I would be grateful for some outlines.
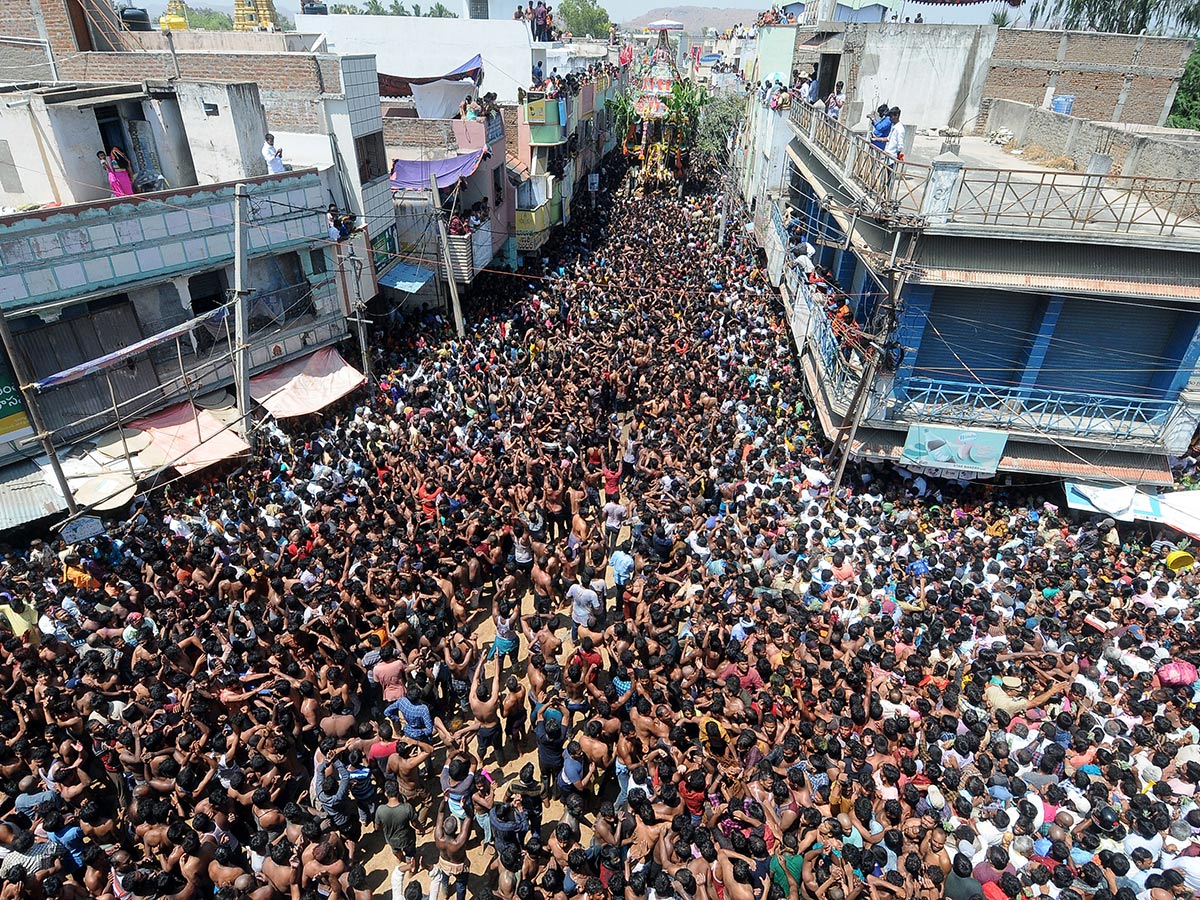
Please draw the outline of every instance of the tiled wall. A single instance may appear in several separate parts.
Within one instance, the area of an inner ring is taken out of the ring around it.
[[[341,60],[343,88],[348,106],[353,136],[357,138],[380,131],[382,127],[381,107],[379,97],[379,88],[374,56],[343,56]]]
[[[71,206],[0,217],[0,309],[11,311],[38,305],[70,300],[111,289],[119,289],[225,264],[234,258],[234,184],[220,184]],[[247,183],[251,201],[250,254],[276,252],[325,238],[324,197],[319,177],[313,170],[253,179]]]

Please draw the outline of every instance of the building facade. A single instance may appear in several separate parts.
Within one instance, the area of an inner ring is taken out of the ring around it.
[[[1171,483],[1167,457],[1185,452],[1200,421],[1200,320],[1193,269],[1200,265],[1200,219],[1196,218],[1198,182],[1066,172],[1007,162],[1001,150],[969,136],[959,144],[920,138],[902,162],[812,107],[797,104],[790,112],[790,204],[773,208],[768,244],[786,256],[782,282],[809,389],[827,435],[843,434],[861,403],[862,412],[853,451],[858,457],[913,462],[913,447],[922,427],[985,435],[999,443],[982,469],[943,448],[922,466],[935,474],[974,475],[1010,471],[1145,484]],[[806,276],[808,257],[801,241],[808,241],[819,277]],[[850,322],[832,313],[845,303]]]

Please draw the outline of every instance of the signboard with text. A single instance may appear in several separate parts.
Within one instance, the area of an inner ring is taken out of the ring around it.
[[[994,475],[1006,446],[1007,433],[1001,432],[930,425],[911,425],[898,463],[903,466],[918,468],[926,473],[937,477],[964,478]]]
[[[0,443],[12,441],[34,434],[27,414],[17,381],[5,357],[0,353]]]

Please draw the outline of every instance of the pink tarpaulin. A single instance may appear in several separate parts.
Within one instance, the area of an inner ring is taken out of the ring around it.
[[[347,363],[333,347],[326,347],[306,357],[292,361],[250,379],[250,395],[278,419],[307,415],[320,410],[366,383],[366,377]]]
[[[244,440],[209,410],[197,410],[189,401],[165,409],[154,415],[127,423],[127,427],[144,431],[150,436],[151,442],[165,457],[167,464],[182,474],[188,474],[229,458],[248,453],[250,448]]]

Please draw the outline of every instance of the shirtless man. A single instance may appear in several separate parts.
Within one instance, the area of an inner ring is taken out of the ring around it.
[[[470,693],[470,708],[479,725],[476,737],[479,756],[482,762],[490,746],[494,751],[495,760],[498,765],[503,763],[503,729],[498,712],[501,699],[500,688],[502,660],[498,657],[490,684],[481,680],[487,661],[485,653],[480,659],[473,676]]]
[[[439,808],[435,828],[435,843],[438,853],[438,861],[431,879],[429,900],[440,900],[446,881],[453,880],[458,900],[465,900],[469,876],[469,862],[465,848],[470,832],[470,819],[459,820],[453,816],[446,817],[447,806],[443,804]]]

